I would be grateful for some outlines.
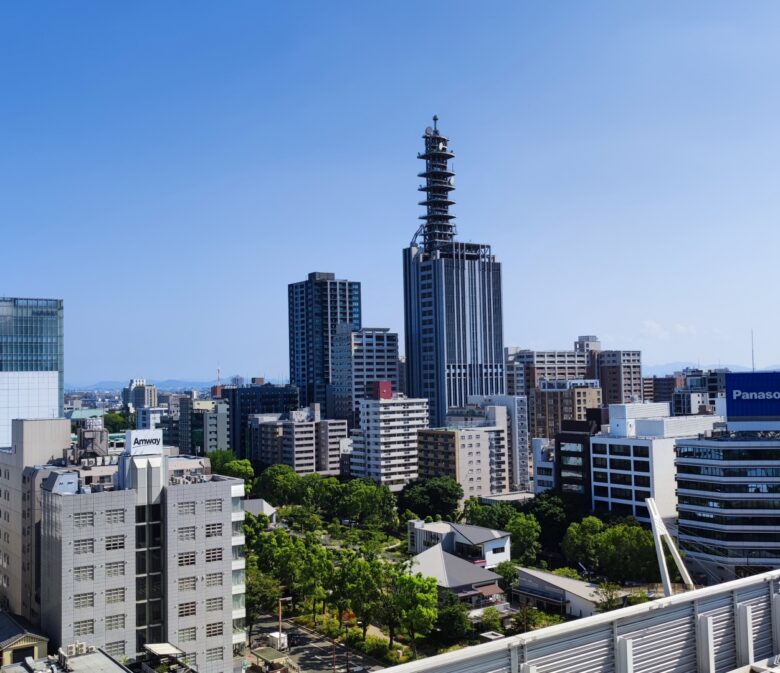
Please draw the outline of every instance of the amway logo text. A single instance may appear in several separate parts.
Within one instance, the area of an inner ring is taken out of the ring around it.
[[[148,439],[134,438],[133,442],[133,446],[159,445],[160,441],[159,438]]]

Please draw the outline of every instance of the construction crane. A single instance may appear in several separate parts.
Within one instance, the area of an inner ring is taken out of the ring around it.
[[[673,539],[669,533],[653,498],[646,498],[645,501],[650,517],[652,530],[658,562],[664,590],[664,595],[668,597],[674,595],[669,571],[666,561],[666,556],[663,545],[665,541],[687,590],[693,590],[695,586],[685,566]]]

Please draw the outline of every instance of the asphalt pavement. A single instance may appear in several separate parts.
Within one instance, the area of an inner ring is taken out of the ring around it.
[[[283,631],[288,634],[289,649],[287,653],[291,661],[300,669],[301,673],[361,673],[369,673],[382,670],[382,664],[343,644],[338,644],[335,649],[335,663],[334,659],[334,642],[321,635],[283,619]],[[252,636],[252,649],[268,645],[267,635],[278,630],[278,618],[267,616],[254,625]],[[248,659],[254,662],[254,656],[249,654]]]

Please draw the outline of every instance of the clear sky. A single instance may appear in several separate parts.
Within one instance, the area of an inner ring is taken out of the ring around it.
[[[72,384],[124,378],[211,378],[216,371],[281,378],[287,376],[287,284],[317,269],[362,282],[364,324],[403,331],[401,251],[417,228],[420,136],[436,112],[456,154],[456,215],[461,238],[491,243],[504,268],[505,344],[536,348],[567,348],[578,334],[598,334],[606,348],[641,348],[645,362],[750,363],[750,327],[755,329],[757,367],[780,362],[776,289],[780,284],[780,46],[780,3],[764,2],[372,2],[82,2],[2,3],[0,15],[0,295],[63,297],[66,305],[66,380]]]

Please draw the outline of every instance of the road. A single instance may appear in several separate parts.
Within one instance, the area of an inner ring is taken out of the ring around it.
[[[371,673],[382,669],[383,665],[376,661],[351,648],[347,649],[345,645],[339,644],[336,649],[334,666],[334,645],[332,641],[321,635],[284,620],[283,629],[291,640],[290,645],[289,657],[302,673],[323,673],[328,672],[347,673],[347,657],[349,661],[349,673]],[[252,649],[267,645],[267,634],[278,630],[278,619],[269,616],[260,620],[254,627],[252,637]],[[254,662],[254,656],[249,653],[247,660]]]

